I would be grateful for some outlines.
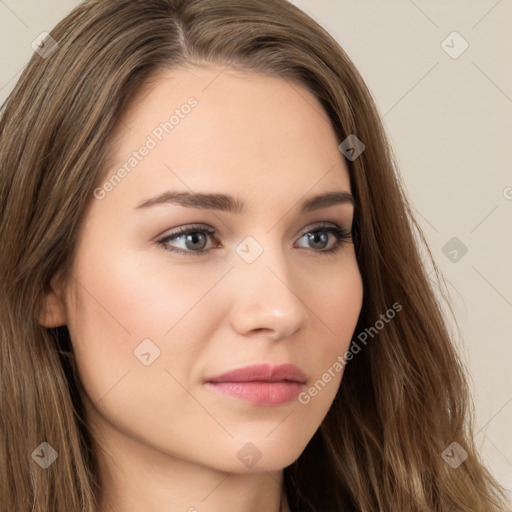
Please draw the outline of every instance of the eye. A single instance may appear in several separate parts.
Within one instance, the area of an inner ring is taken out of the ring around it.
[[[204,226],[191,226],[186,228],[181,227],[161,240],[157,242],[157,244],[163,246],[167,251],[181,253],[185,255],[194,254],[202,254],[208,251],[205,247],[209,236],[212,236],[216,233],[214,229]],[[169,247],[169,241],[181,239],[186,247],[183,248]]]
[[[331,254],[335,253],[341,249],[343,244],[351,240],[351,232],[335,224],[323,224],[313,229],[309,229],[301,238],[306,238],[308,244],[314,249],[319,249],[316,252]],[[333,235],[334,239],[334,244],[331,244],[331,247],[326,249],[325,246],[329,244],[329,235]]]
[[[207,253],[211,248],[207,248],[208,238],[215,235],[215,230],[207,226],[199,225],[179,228],[162,239],[157,241],[157,245],[162,246],[165,250],[186,255],[199,255]],[[335,224],[323,224],[312,229],[311,228],[301,236],[299,240],[305,239],[315,253],[332,254],[340,250],[342,245],[351,239],[351,232]],[[184,247],[179,248],[170,245],[170,242],[180,240]],[[329,245],[330,234],[331,236],[331,248],[324,248]],[[215,247],[219,247],[218,243]]]

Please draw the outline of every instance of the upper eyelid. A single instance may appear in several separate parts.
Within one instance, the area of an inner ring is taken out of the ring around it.
[[[172,231],[159,237],[160,241],[176,236],[180,236],[189,233],[187,232],[202,231],[209,232],[210,236],[218,235],[219,230],[216,229],[211,226],[204,224],[191,224],[178,227]],[[352,225],[348,226],[343,223],[332,221],[318,221],[306,226],[302,232],[301,237],[308,233],[308,232],[323,228],[336,227],[349,232],[350,234],[352,231]]]

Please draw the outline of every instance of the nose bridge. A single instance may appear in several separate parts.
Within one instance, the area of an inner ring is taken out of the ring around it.
[[[292,273],[286,252],[282,250],[282,245],[268,235],[247,236],[235,249],[234,268],[231,278],[235,280],[234,289],[232,323],[239,332],[246,333],[252,330],[272,330],[274,338],[288,336],[307,324],[309,317],[308,309],[304,303],[297,286],[299,276]]]

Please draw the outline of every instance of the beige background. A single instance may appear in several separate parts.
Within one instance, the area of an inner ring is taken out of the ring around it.
[[[293,0],[296,4],[318,21],[335,37],[357,66],[374,96],[399,162],[407,192],[452,296],[462,336],[460,350],[470,370],[478,425],[475,439],[492,472],[508,489],[512,489],[512,274],[511,270],[512,238],[512,95],[512,0],[451,1],[399,0]],[[31,43],[41,32],[48,31],[79,2],[70,0],[0,0],[0,104],[5,100],[32,52]],[[442,249],[454,236],[468,248],[468,252],[456,262],[450,260]],[[456,58],[450,57],[463,48],[464,41],[470,46]],[[456,30],[463,39],[451,35]]]

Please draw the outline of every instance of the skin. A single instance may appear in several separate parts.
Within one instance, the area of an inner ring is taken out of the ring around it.
[[[99,511],[139,512],[202,511],[278,512],[283,494],[283,510],[289,510],[282,489],[282,470],[298,458],[328,412],[343,376],[341,371],[306,405],[295,400],[281,405],[260,406],[216,393],[203,386],[204,378],[255,363],[294,363],[305,372],[309,389],[348,348],[362,307],[363,286],[351,239],[341,243],[339,252],[328,254],[321,250],[336,245],[336,236],[324,231],[325,246],[315,245],[306,235],[310,226],[323,222],[351,229],[354,212],[351,204],[339,204],[301,214],[297,205],[305,198],[335,189],[351,192],[348,170],[336,136],[318,100],[305,89],[279,78],[212,66],[206,69],[163,70],[141,93],[124,114],[115,135],[109,177],[141,146],[154,128],[193,95],[199,103],[104,199],[93,199],[79,233],[77,253],[70,276],[55,276],[46,298],[47,310],[39,321],[45,327],[68,325],[85,393],[83,397],[105,488]],[[196,209],[170,203],[137,210],[136,205],[167,190],[226,193],[245,202],[246,214]],[[204,255],[171,253],[157,243],[177,228],[199,223],[213,228],[216,233],[187,246],[185,236],[168,242],[168,246],[191,251],[206,247]],[[147,337],[160,349],[160,356],[146,367],[134,354],[135,348]],[[249,235],[264,249],[250,265],[234,249]],[[258,448],[262,458],[249,468],[236,455],[248,441]]]

